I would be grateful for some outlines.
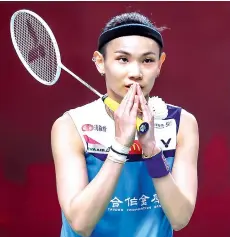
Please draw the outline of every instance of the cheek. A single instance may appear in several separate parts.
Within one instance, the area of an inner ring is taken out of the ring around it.
[[[154,66],[145,67],[144,70],[144,75],[146,79],[146,80],[151,81],[155,79],[157,74],[158,74],[158,67],[154,65]]]
[[[145,85],[145,88],[148,92],[152,90],[153,86],[154,86],[155,80],[154,78],[149,78],[149,79]]]
[[[118,80],[123,80],[125,76],[126,72],[126,71],[125,67],[120,65],[116,62],[113,62],[111,63],[105,67],[105,71],[109,80],[113,78],[116,78]]]
[[[153,68],[149,69],[145,71],[145,84],[147,89],[148,87],[148,90],[151,90],[154,85],[154,83],[155,83],[158,72],[157,67],[155,67]]]
[[[159,67],[158,63],[153,63],[155,64],[149,65],[146,67],[146,71],[150,71],[149,72],[153,74],[151,75],[155,74],[154,75],[158,72],[159,68]]]

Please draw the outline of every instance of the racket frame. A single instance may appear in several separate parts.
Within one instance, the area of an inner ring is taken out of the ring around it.
[[[30,10],[23,9],[15,12],[12,16],[10,22],[10,33],[12,42],[14,47],[17,54],[24,66],[28,71],[36,80],[45,85],[50,86],[54,85],[57,81],[59,78],[61,73],[61,69],[60,65],[62,65],[61,62],[61,57],[59,48],[55,37],[52,31],[46,22],[38,15]],[[41,80],[40,77],[35,74],[31,69],[21,53],[17,45],[14,32],[14,24],[16,16],[21,13],[27,13],[31,15],[36,18],[44,26],[48,33],[52,41],[56,56],[57,60],[57,65],[56,74],[54,80],[51,81],[53,82],[48,82],[44,80]]]

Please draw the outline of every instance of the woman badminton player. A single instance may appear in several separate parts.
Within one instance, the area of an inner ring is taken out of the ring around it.
[[[198,127],[195,117],[190,113],[179,107],[168,104],[158,97],[149,97],[165,59],[163,48],[162,28],[156,28],[146,16],[134,12],[122,14],[114,17],[106,25],[98,41],[98,49],[94,52],[93,57],[97,70],[105,79],[108,96],[120,104],[117,110],[113,112],[99,99],[66,112],[54,122],[51,133],[51,141],[56,173],[57,192],[62,214],[62,222],[61,237],[77,237],[81,236],[102,237],[173,237],[173,231],[181,230],[189,223],[195,207],[197,191],[197,162],[199,142]],[[136,128],[136,119],[137,115],[149,124],[149,130],[144,134],[140,134]]]

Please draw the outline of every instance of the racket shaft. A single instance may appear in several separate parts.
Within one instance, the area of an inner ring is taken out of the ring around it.
[[[64,70],[71,75],[80,82],[93,92],[100,97],[104,96],[101,94],[91,86],[76,75],[67,68],[62,64],[59,64],[60,67]]]

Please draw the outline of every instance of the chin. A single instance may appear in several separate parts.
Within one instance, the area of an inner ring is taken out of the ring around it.
[[[125,92],[119,91],[117,92],[113,91],[108,91],[108,93],[107,93],[110,98],[118,102],[119,103],[120,103],[126,94],[128,92],[123,91]]]
[[[116,95],[116,100],[119,102],[121,102],[125,96],[127,94],[125,93],[122,94],[120,93]]]

